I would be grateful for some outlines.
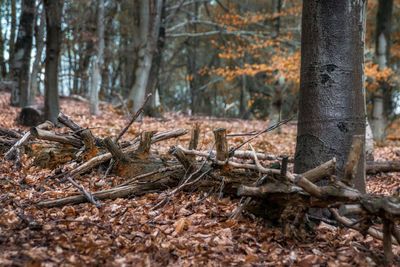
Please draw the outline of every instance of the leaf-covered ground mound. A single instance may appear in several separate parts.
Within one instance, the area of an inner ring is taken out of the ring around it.
[[[120,266],[124,264],[134,266],[313,266],[380,266],[383,258],[382,243],[369,236],[365,237],[355,231],[322,223],[315,228],[316,238],[304,243],[299,243],[284,236],[279,228],[272,227],[264,220],[245,214],[239,221],[228,218],[237,205],[238,200],[212,193],[178,193],[163,209],[153,209],[161,200],[159,193],[149,193],[143,196],[132,196],[128,199],[120,199],[103,201],[103,207],[99,209],[89,203],[59,208],[37,209],[34,204],[40,201],[78,194],[78,190],[68,183],[60,183],[53,178],[54,171],[33,167],[31,158],[22,156],[23,168],[9,163],[0,163],[0,265],[25,266],[64,266],[87,265]],[[177,114],[165,114],[165,120],[146,118],[131,125],[124,139],[131,140],[144,130],[164,131],[179,128],[191,129],[195,123],[201,123],[199,150],[209,149],[213,140],[212,129],[223,126],[230,133],[243,133],[265,129],[269,123],[265,121],[249,121],[203,117],[190,117]],[[84,127],[89,127],[96,136],[117,136],[130,119],[109,105],[101,105],[99,116],[90,116],[87,103],[64,98],[61,102],[62,111]],[[296,125],[290,124],[281,127],[281,133],[266,133],[252,142],[257,151],[281,155],[286,154],[294,156]],[[104,171],[97,169],[76,179],[77,182],[92,192],[109,188],[122,183],[124,179],[110,175],[104,178]],[[400,184],[400,173],[388,173],[368,177],[367,192],[391,195]],[[14,122],[20,109],[9,107],[9,94],[0,93],[0,126],[15,129],[29,130]],[[391,141],[376,145],[375,160],[400,160],[400,148],[396,137],[399,131],[395,129],[391,133]],[[177,139],[169,139],[151,147],[154,152],[165,153],[171,145],[179,144],[187,148],[190,136],[186,135]],[[242,143],[245,137],[232,137],[228,139],[229,145]],[[400,247],[394,246],[393,250],[396,256],[400,254]]]

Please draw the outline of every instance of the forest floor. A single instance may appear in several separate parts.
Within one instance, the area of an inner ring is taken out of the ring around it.
[[[22,159],[24,167],[20,168],[9,163],[0,163],[0,266],[69,266],[84,265],[121,266],[125,264],[129,266],[338,266],[379,266],[383,257],[382,242],[368,236],[364,237],[356,231],[323,223],[315,227],[316,237],[303,243],[286,238],[279,228],[272,227],[262,219],[245,215],[237,220],[228,219],[239,200],[228,196],[219,197],[217,193],[208,197],[202,192],[178,193],[169,204],[158,210],[151,209],[159,202],[159,193],[149,193],[131,198],[102,201],[103,207],[99,209],[88,203],[57,208],[37,209],[34,204],[42,200],[52,199],[77,194],[77,189],[68,183],[58,184],[51,180],[54,171],[34,167],[30,158],[25,155]],[[199,143],[199,150],[209,150],[213,139],[212,128],[223,127],[230,133],[243,133],[268,128],[268,122],[202,117],[191,117],[175,114],[165,114],[165,121],[145,117],[141,123],[135,122],[122,139],[131,140],[144,130],[164,131],[179,128],[191,129],[195,123],[200,123],[201,131]],[[100,116],[89,116],[88,104],[68,99],[61,99],[61,111],[84,127],[89,127],[96,136],[117,136],[130,119],[108,105],[100,105]],[[290,123],[281,127],[281,133],[266,133],[251,143],[260,152],[294,156],[296,125]],[[367,189],[369,193],[392,194],[400,184],[400,173],[387,173],[367,177]],[[94,191],[105,189],[124,182],[122,177],[106,176],[97,169],[76,179],[78,183]],[[15,123],[19,108],[9,108],[9,94],[0,93],[0,126],[14,129],[29,130]],[[400,144],[397,140],[376,144],[375,160],[400,160]],[[190,137],[186,135],[176,139],[170,139],[153,145],[151,150],[165,153],[171,145],[181,145],[187,147]],[[228,139],[229,145],[240,144],[245,137],[233,137]],[[41,224],[38,228],[27,225],[24,217]],[[399,263],[400,247],[394,246],[393,250]],[[391,131],[391,137],[400,136],[399,127]]]

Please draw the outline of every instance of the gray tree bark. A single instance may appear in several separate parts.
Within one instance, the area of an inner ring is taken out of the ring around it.
[[[60,111],[58,88],[58,66],[62,35],[61,37],[61,24],[63,4],[63,0],[44,0],[44,6],[46,14],[46,52],[45,75],[45,119],[57,123],[57,117]]]
[[[133,102],[133,113],[137,111],[141,106],[144,100],[149,77],[152,63],[152,59],[158,38],[161,19],[161,11],[163,3],[163,0],[156,0],[152,1],[146,0],[141,0],[139,4],[140,5],[139,10],[139,31],[137,37],[140,41],[138,53],[138,65],[135,71],[135,81],[129,95],[129,100]]]
[[[5,45],[6,40],[5,39],[3,36],[2,24],[0,22],[0,80],[2,80],[6,77],[7,73],[6,62],[4,55]],[[4,17],[5,15],[5,10],[0,10],[0,17]],[[0,3],[1,6],[5,5],[4,4],[4,0],[1,0]]]
[[[39,87],[39,80],[38,74],[39,74],[42,63],[42,57],[44,46],[44,40],[45,22],[46,18],[44,10],[42,10],[42,12],[39,17],[40,20],[39,25],[38,24],[35,28],[35,36],[36,50],[36,54],[32,67],[32,71],[30,85],[30,94],[29,105],[35,104],[34,103],[35,97],[38,91]]]
[[[302,173],[315,167],[336,156],[337,162],[338,178],[343,177],[345,166],[351,145],[353,135],[365,135],[366,114],[365,109],[364,57],[365,21],[366,0],[345,0],[341,1],[331,0],[318,1],[314,0],[303,0],[303,6],[301,52],[301,76],[299,98],[298,131],[294,172]],[[365,193],[365,144],[354,183],[358,190]]]
[[[10,32],[9,49],[9,66],[11,70],[12,68],[12,58],[14,57],[15,43],[15,36],[17,28],[16,13],[16,4],[17,0],[11,0],[11,28]]]
[[[31,49],[32,51],[33,28],[35,13],[35,0],[23,0],[21,8],[20,24],[19,24],[17,40],[15,44],[15,49],[12,59],[11,79],[16,82],[14,87],[12,88],[10,101],[11,105],[21,107],[29,105],[29,85],[30,69]]]
[[[98,38],[97,47],[97,54],[93,61],[92,68],[92,79],[89,103],[90,101],[90,113],[93,115],[97,115],[99,112],[98,104],[99,100],[99,93],[102,82],[101,81],[101,75],[100,71],[103,67],[104,49],[105,44],[104,43],[104,0],[99,0],[98,3],[97,34]]]
[[[377,21],[375,45],[375,50],[376,60],[380,70],[384,70],[389,65],[390,61],[391,26],[392,22],[393,0],[379,0],[379,3],[376,21]],[[381,82],[377,92],[374,95],[373,104],[372,127],[374,139],[378,141],[382,141],[385,139],[386,117],[387,109],[390,108],[390,104],[392,100],[392,93],[389,87],[391,87],[385,82]]]

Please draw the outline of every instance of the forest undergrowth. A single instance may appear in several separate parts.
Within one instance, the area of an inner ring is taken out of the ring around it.
[[[279,228],[273,227],[266,221],[245,213],[240,219],[229,219],[230,215],[237,206],[239,199],[213,192],[179,192],[162,208],[154,209],[159,202],[159,192],[154,192],[128,198],[102,201],[103,206],[99,208],[89,203],[53,208],[38,209],[34,204],[40,201],[79,194],[78,190],[69,183],[60,183],[54,178],[54,171],[32,166],[32,159],[25,155],[21,159],[22,165],[0,162],[0,265],[25,266],[65,266],[88,265],[120,266],[124,264],[134,266],[334,266],[379,266],[383,258],[382,242],[369,236],[363,237],[359,232],[323,223],[315,227],[315,237],[302,243],[285,237]],[[134,122],[122,139],[131,140],[144,130],[160,132],[180,128],[191,130],[196,123],[200,124],[199,150],[210,150],[213,140],[212,129],[220,127],[226,128],[228,133],[245,133],[262,130],[268,127],[268,121],[250,121],[204,117],[191,117],[168,112],[163,119],[144,118],[142,122]],[[70,99],[61,99],[61,110],[83,127],[88,127],[98,137],[117,136],[129,121],[129,117],[110,105],[100,105],[100,116],[90,116],[88,104]],[[290,123],[281,127],[281,133],[273,132],[263,134],[252,142],[253,147],[259,152],[293,156],[296,138],[296,124]],[[77,178],[77,182],[91,192],[107,189],[124,182],[124,178],[117,177],[112,174],[104,177],[104,170],[96,169]],[[371,193],[390,195],[400,186],[400,173],[387,173],[367,176],[367,191]],[[25,131],[30,128],[20,126],[14,121],[20,109],[9,107],[9,94],[0,93],[0,126]],[[388,141],[375,145],[375,160],[400,160],[400,141]],[[151,152],[165,154],[172,145],[188,146],[190,134],[174,139],[169,139],[151,146]],[[228,144],[232,146],[243,143],[245,136],[228,137]],[[393,245],[393,251],[399,264],[400,247]],[[391,137],[400,136],[400,128],[393,127]],[[62,128],[57,131],[67,131]]]

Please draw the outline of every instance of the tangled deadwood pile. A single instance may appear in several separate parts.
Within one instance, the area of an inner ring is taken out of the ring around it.
[[[355,136],[343,179],[339,181],[335,175],[335,158],[303,174],[294,174],[288,170],[288,164],[294,161],[286,156],[279,156],[255,152],[251,144],[249,152],[238,150],[245,144],[262,134],[274,129],[284,122],[252,135],[247,141],[233,148],[228,148],[226,129],[220,128],[214,130],[215,143],[209,151],[198,151],[197,147],[200,130],[198,124],[191,132],[190,147],[172,146],[166,155],[150,153],[151,145],[157,142],[187,134],[187,130],[181,129],[160,133],[150,132],[143,132],[133,141],[119,141],[126,130],[136,118],[137,113],[121,134],[116,138],[107,137],[103,139],[93,136],[90,130],[83,128],[61,112],[58,118],[59,122],[72,130],[69,134],[57,134],[51,131],[54,125],[48,121],[23,134],[7,129],[0,129],[0,143],[3,152],[7,151],[3,160],[18,162],[22,151],[34,157],[34,164],[43,168],[57,169],[56,174],[53,178],[58,179],[60,183],[69,182],[83,193],[65,198],[47,200],[35,204],[40,208],[46,208],[90,202],[98,207],[102,207],[101,200],[136,196],[155,191],[161,192],[159,202],[153,209],[158,209],[168,204],[177,192],[199,190],[241,197],[241,202],[231,217],[237,217],[245,210],[279,224],[287,235],[300,240],[306,239],[309,234],[306,230],[308,226],[307,213],[310,208],[328,208],[335,220],[345,226],[383,240],[386,259],[388,263],[393,260],[392,244],[400,245],[400,232],[397,226],[400,216],[400,191],[392,196],[381,196],[362,194],[352,187],[351,181],[354,176],[362,147],[362,137]],[[108,167],[106,173],[112,171],[118,176],[125,178],[124,182],[114,188],[90,193],[73,179],[100,165]],[[371,172],[397,170],[386,166],[398,166],[393,163],[371,163],[367,169]],[[264,165],[265,160],[279,162],[278,167]],[[78,164],[73,168],[64,168],[65,164],[71,166],[71,162]],[[323,187],[315,184],[323,180],[327,181]],[[373,225],[383,223],[382,231]],[[345,215],[352,215],[357,220],[347,219]]]

